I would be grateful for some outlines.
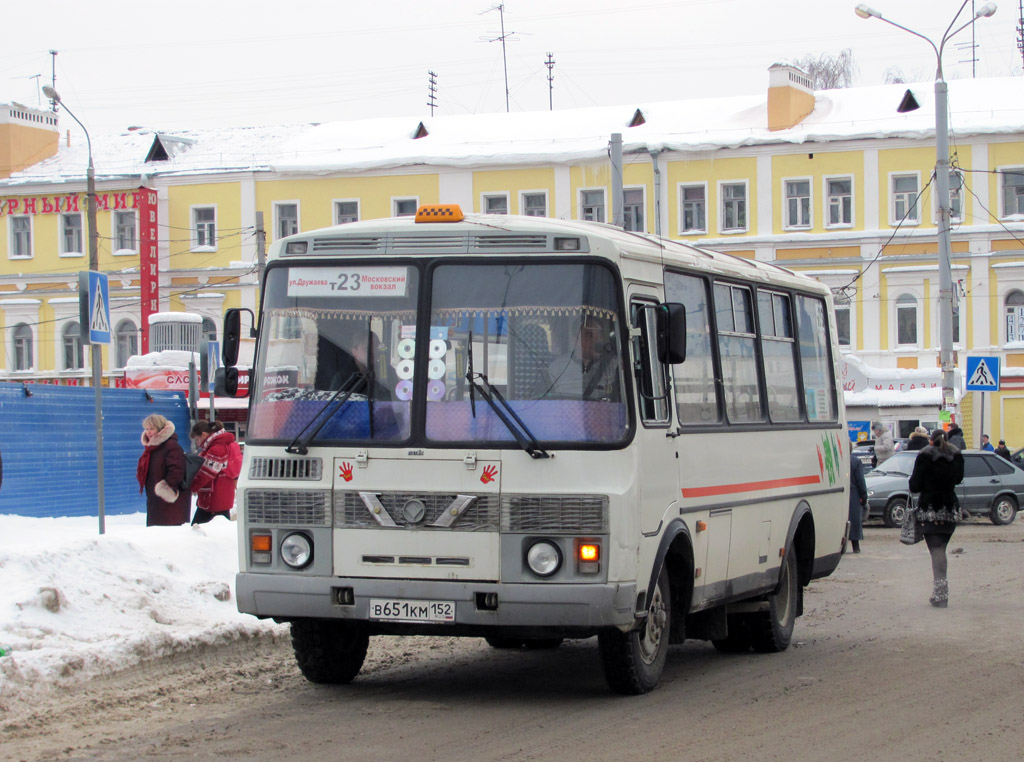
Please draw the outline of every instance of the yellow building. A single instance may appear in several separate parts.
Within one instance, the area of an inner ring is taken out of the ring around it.
[[[92,137],[98,196],[99,268],[110,273],[115,343],[103,354],[108,376],[117,378],[128,356],[145,350],[145,312],[177,310],[202,314],[206,334],[216,336],[226,306],[257,307],[258,242],[349,221],[413,213],[419,204],[450,202],[476,213],[520,214],[603,221],[807,272],[834,288],[842,344],[863,363],[896,374],[938,374],[938,277],[932,84],[910,86],[921,109],[897,114],[905,84],[813,93],[802,71],[776,64],[764,95],[521,114],[371,120],[285,127],[228,128],[163,134],[141,129]],[[971,394],[963,402],[969,440],[976,445],[981,432],[1024,445],[1024,126],[1016,106],[1024,99],[1024,79],[949,82],[952,138],[953,279],[958,302],[953,341],[961,367],[967,355],[997,356],[1004,366],[1003,392],[987,395],[984,417]],[[61,129],[52,112],[11,104],[0,108],[0,317],[4,326],[0,379],[85,379],[77,330],[77,273],[88,268],[84,171],[89,159],[85,140]],[[923,410],[886,409],[880,401],[871,415],[891,421],[900,433],[919,422],[935,423]],[[613,199],[609,141],[622,136],[622,199]],[[156,232],[155,270],[139,255],[145,227]],[[156,194],[153,210],[139,210],[140,187]]]

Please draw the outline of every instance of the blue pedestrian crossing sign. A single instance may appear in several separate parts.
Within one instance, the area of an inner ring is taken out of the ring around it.
[[[83,342],[93,344],[111,344],[111,336],[108,275],[104,273],[93,271],[80,271],[79,276],[79,303]]]
[[[1000,357],[991,356],[976,356],[967,358],[967,376],[966,391],[999,391]]]

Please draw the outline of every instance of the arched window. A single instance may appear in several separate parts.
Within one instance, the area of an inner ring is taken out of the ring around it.
[[[1004,309],[1006,332],[1006,342],[1024,341],[1024,292],[1015,289],[1008,292],[1004,299]]]
[[[115,330],[116,342],[116,363],[118,368],[124,368],[127,364],[128,358],[138,354],[138,330],[134,323],[128,319],[124,319],[118,323]]]
[[[12,331],[13,369],[18,372],[32,369],[34,363],[33,336],[31,328],[26,324],[22,323],[16,325]]]
[[[897,345],[916,345],[918,341],[918,318],[917,301],[915,297],[909,294],[903,294],[896,300],[896,329],[897,333],[896,340]]]
[[[84,368],[84,358],[80,324],[76,320],[65,324],[62,330],[63,366],[64,370],[77,370]]]
[[[215,323],[211,318],[204,317],[202,320],[202,324],[201,328],[203,340],[212,341],[217,341],[217,328]]]

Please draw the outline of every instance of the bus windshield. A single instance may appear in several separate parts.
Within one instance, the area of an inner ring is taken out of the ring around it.
[[[629,428],[617,279],[611,270],[596,263],[468,263],[446,261],[423,271],[415,264],[274,267],[268,273],[248,439],[284,441],[303,435],[313,444],[425,442],[435,446],[466,444],[510,447],[527,438],[547,445],[582,443],[613,445],[625,441]],[[481,383],[498,394],[511,416],[499,414],[479,393]]]

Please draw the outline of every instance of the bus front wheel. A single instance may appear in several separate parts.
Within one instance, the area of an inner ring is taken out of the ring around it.
[[[342,684],[351,682],[359,672],[365,659],[369,640],[366,630],[359,624],[345,621],[305,619],[291,622],[292,645],[299,668],[305,678],[313,683]]]
[[[796,556],[791,547],[786,551],[781,568],[779,585],[776,591],[768,597],[768,605],[766,610],[751,614],[748,624],[752,648],[759,653],[780,652],[786,650],[791,642],[799,599],[799,585]]]
[[[606,681],[611,689],[619,694],[638,695],[649,692],[657,684],[665,665],[670,637],[671,617],[671,603],[670,584],[667,569],[663,568],[650,598],[646,619],[641,627],[624,633],[616,629],[608,629],[598,635],[598,644]]]

